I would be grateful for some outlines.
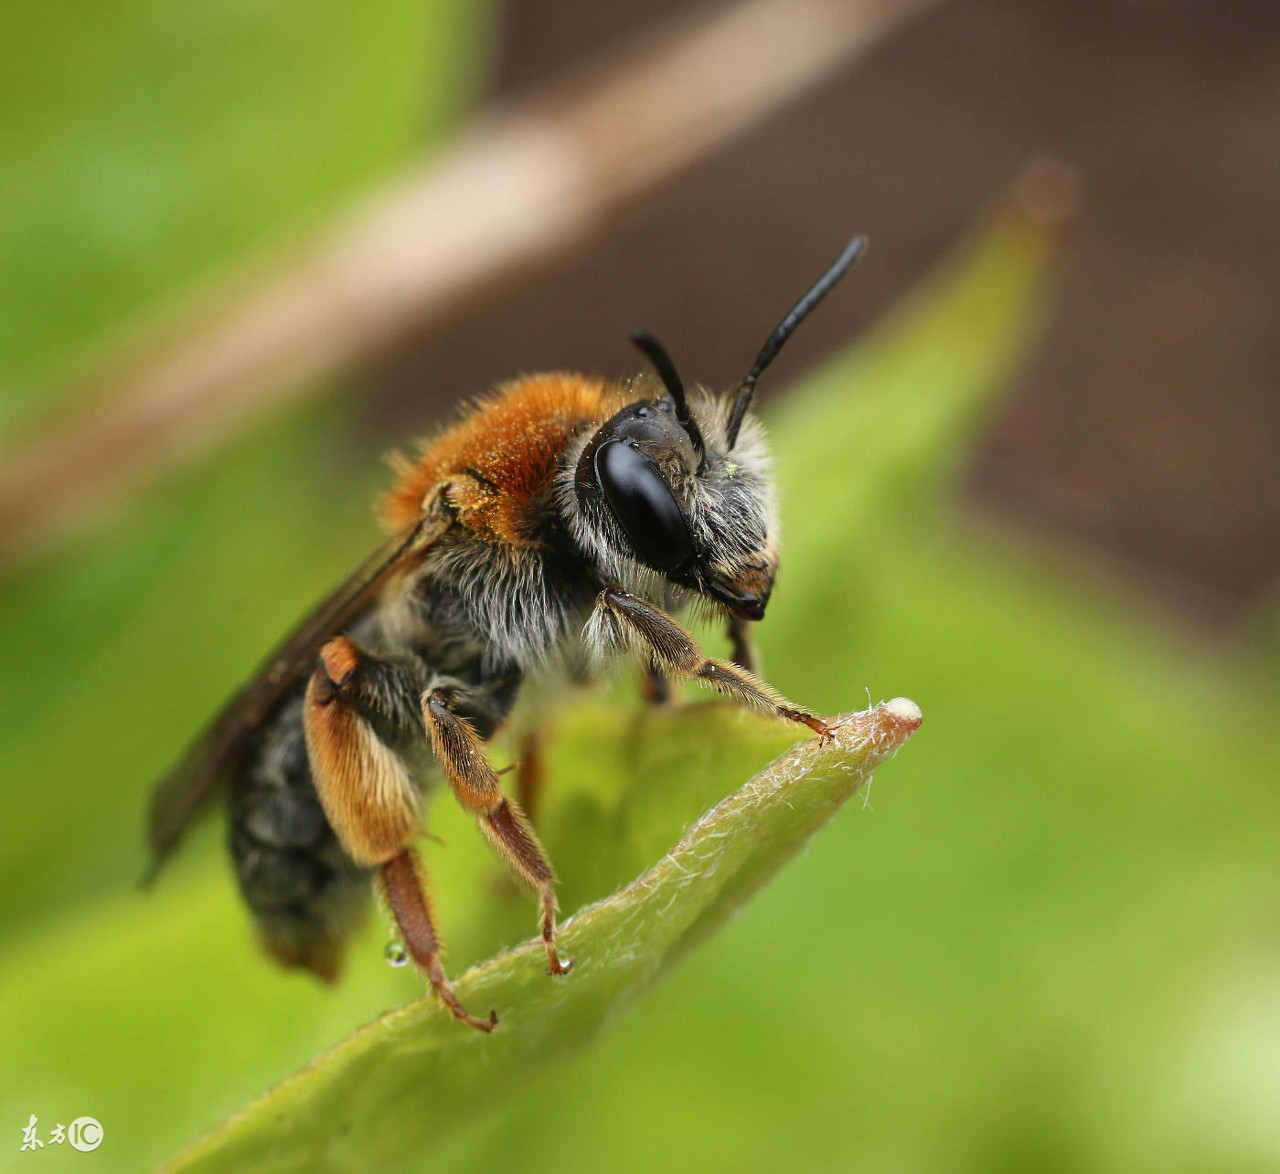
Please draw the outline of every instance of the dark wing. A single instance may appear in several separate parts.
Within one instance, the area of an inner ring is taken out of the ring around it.
[[[422,519],[388,540],[301,623],[264,664],[258,674],[229,700],[222,711],[154,790],[150,806],[149,837],[152,858],[146,882],[154,878],[195,814],[205,805],[244,750],[249,738],[283,698],[313,671],[320,650],[329,639],[345,630],[373,601],[380,590],[392,577],[418,560],[441,530]]]

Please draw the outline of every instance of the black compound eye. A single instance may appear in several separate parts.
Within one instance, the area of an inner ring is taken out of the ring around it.
[[[637,449],[621,441],[611,440],[599,446],[594,456],[594,469],[597,482],[614,516],[625,532],[640,560],[656,570],[669,573],[693,557],[693,544],[684,516],[667,483],[653,462]]]

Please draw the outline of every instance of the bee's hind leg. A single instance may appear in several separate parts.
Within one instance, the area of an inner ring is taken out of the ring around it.
[[[497,1018],[478,1019],[467,1012],[449,986],[440,956],[439,940],[425,886],[425,872],[412,843],[421,830],[419,796],[400,752],[424,741],[417,699],[427,679],[425,669],[416,669],[411,663],[377,658],[344,636],[325,644],[305,695],[304,722],[312,779],[326,815],[347,856],[360,865],[378,869],[381,886],[410,956],[428,979],[433,991],[454,1017],[481,1031],[492,1031]]]
[[[468,1013],[455,995],[446,977],[440,956],[439,941],[429,900],[425,890],[425,875],[419,856],[412,847],[407,849],[381,866],[380,877],[382,887],[410,955],[427,976],[434,992],[454,1017],[481,1031],[491,1032],[498,1021],[496,1012],[491,1011],[488,1019],[479,1019]]]
[[[464,690],[447,686],[430,688],[422,698],[423,719],[436,756],[459,802],[478,817],[483,832],[516,873],[539,894],[542,939],[546,950],[549,974],[567,974],[573,962],[560,960],[555,943],[555,929],[558,907],[554,890],[555,876],[545,853],[523,812],[502,793],[497,774],[486,756],[482,740],[469,720],[457,711],[465,708]]]

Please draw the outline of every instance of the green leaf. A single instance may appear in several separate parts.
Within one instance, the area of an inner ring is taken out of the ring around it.
[[[569,1051],[579,1048],[677,959],[714,929],[801,847],[915,730],[922,718],[914,702],[898,699],[843,719],[830,745],[813,739],[782,757],[708,812],[657,865],[613,896],[576,914],[562,927],[562,947],[578,963],[568,979],[549,979],[540,943],[530,942],[471,970],[456,983],[457,993],[470,1008],[497,1008],[500,1026],[490,1035],[464,1029],[430,996],[370,1023],[164,1168],[173,1172],[375,1171],[430,1147]]]

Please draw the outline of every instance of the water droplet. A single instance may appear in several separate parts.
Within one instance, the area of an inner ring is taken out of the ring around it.
[[[405,966],[409,959],[408,952],[404,944],[398,940],[389,941],[384,950],[384,957],[390,966],[399,967]]]

